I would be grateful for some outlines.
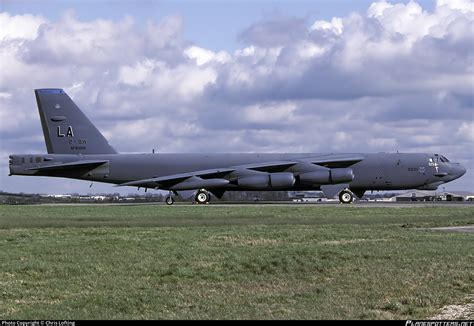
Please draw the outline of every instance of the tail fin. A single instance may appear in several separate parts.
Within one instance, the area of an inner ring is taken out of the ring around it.
[[[98,130],[89,120],[62,89],[36,89],[35,93],[42,126],[48,153],[51,154],[111,154],[118,153],[108,143],[104,136]]]

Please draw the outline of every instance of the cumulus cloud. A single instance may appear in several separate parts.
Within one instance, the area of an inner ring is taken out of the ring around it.
[[[197,65],[200,66],[207,63],[215,61],[219,63],[225,63],[231,61],[231,56],[225,51],[221,51],[217,53],[213,52],[213,51],[198,47],[199,46],[191,46],[184,51],[184,54],[189,58],[195,60]]]
[[[427,11],[414,1],[394,4],[386,1],[375,2],[364,11],[325,20],[310,21],[306,18],[284,17],[256,22],[237,35],[243,46],[232,52],[211,50],[183,38],[184,21],[180,16],[172,16],[140,25],[127,16],[119,20],[98,19],[87,21],[78,19],[73,12],[66,12],[57,20],[51,21],[41,16],[0,13],[0,95],[1,179],[3,190],[15,190],[15,180],[6,179],[8,152],[42,152],[45,148],[33,93],[33,88],[60,87],[65,89],[106,136],[117,150],[125,152],[149,151],[153,148],[162,152],[262,151],[267,152],[351,152],[397,151],[441,152],[474,170],[473,145],[474,96],[473,63],[473,6],[470,0],[438,0],[432,11]],[[464,177],[472,184],[472,173]]]
[[[469,121],[471,122],[463,122],[456,132],[456,135],[460,137],[459,141],[465,141],[470,143],[474,143],[474,121]]]
[[[389,96],[402,93],[430,91],[434,92],[449,91],[468,95],[472,95],[472,13],[457,9],[446,4],[439,4],[433,13],[426,12],[415,2],[394,5],[384,2],[371,4],[366,14],[355,13],[343,18],[334,18],[330,21],[317,21],[308,29],[301,31],[301,23],[291,30],[288,22],[261,23],[261,30],[254,25],[251,30],[258,30],[258,37],[252,45],[254,54],[250,57],[235,58],[236,64],[230,66],[219,76],[224,80],[215,87],[215,96],[227,96],[235,94],[256,100],[273,100],[276,92],[282,99],[313,98],[354,98],[368,96]],[[253,78],[243,83],[234,83],[236,65]],[[278,42],[274,41],[275,35],[282,29],[286,31]],[[277,53],[275,60],[274,55],[261,55],[270,52]],[[265,42],[264,35],[268,35],[269,42]],[[298,32],[295,38],[291,32]]]
[[[35,39],[38,35],[38,27],[46,21],[43,17],[26,14],[27,15],[17,15],[13,16],[6,12],[0,12],[0,25],[2,28],[0,31],[0,41],[6,41],[18,39],[23,40],[30,40]]]
[[[99,20],[87,22],[80,21],[74,16],[73,12],[66,12],[58,22],[52,22],[40,25],[38,32],[38,37],[32,40],[28,41],[22,49],[22,59],[27,62],[34,63],[67,64],[71,62],[82,65],[98,65],[125,60],[133,60],[139,53],[139,48],[134,44],[139,42],[130,32],[133,27],[133,22],[131,18],[126,18],[117,23],[105,20]],[[123,47],[124,42],[131,43],[129,47]]]
[[[305,19],[299,18],[286,18],[282,19],[256,23],[244,30],[239,36],[240,40],[246,43],[266,48],[271,47],[285,46],[293,42],[298,39],[304,38],[307,31]]]

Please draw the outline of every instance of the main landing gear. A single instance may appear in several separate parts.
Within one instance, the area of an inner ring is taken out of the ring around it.
[[[195,203],[202,204],[208,204],[210,201],[211,197],[209,192],[205,189],[201,189],[195,194],[194,201]],[[166,198],[164,202],[168,205],[173,205],[175,201],[172,195],[172,194],[171,190],[169,194]]]
[[[354,200],[354,195],[350,190],[346,189],[343,189],[339,194],[339,199],[342,204],[349,204],[353,202]]]
[[[210,194],[207,190],[203,189],[201,189],[196,193],[195,198],[195,202],[199,204],[207,204],[210,202],[211,196],[210,198]]]

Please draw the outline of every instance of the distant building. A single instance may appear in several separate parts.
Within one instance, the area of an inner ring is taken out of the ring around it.
[[[109,199],[110,198],[111,198],[110,196],[98,195],[94,195],[90,197],[96,201],[105,201]]]
[[[468,200],[473,201],[474,199],[474,193],[463,191],[449,192],[429,191],[425,191],[413,190],[408,192],[397,195],[391,198],[392,201],[445,201],[464,201]]]
[[[453,191],[447,193],[448,195],[451,194],[457,197],[462,197],[464,201],[474,201],[474,192],[464,191]]]
[[[79,198],[79,202],[82,203],[90,203],[94,202],[94,198],[93,198],[90,196],[80,196]]]
[[[68,199],[72,198],[72,196],[67,194],[66,195],[62,194],[57,194],[53,195],[50,195],[50,197],[64,199]]]

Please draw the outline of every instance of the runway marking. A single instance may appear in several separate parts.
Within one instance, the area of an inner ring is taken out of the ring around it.
[[[460,319],[464,319],[468,320],[474,318],[474,295],[466,297],[470,302],[466,304],[462,305],[452,305],[444,306],[441,311],[438,315],[432,317],[431,319],[436,320],[445,320]]]

